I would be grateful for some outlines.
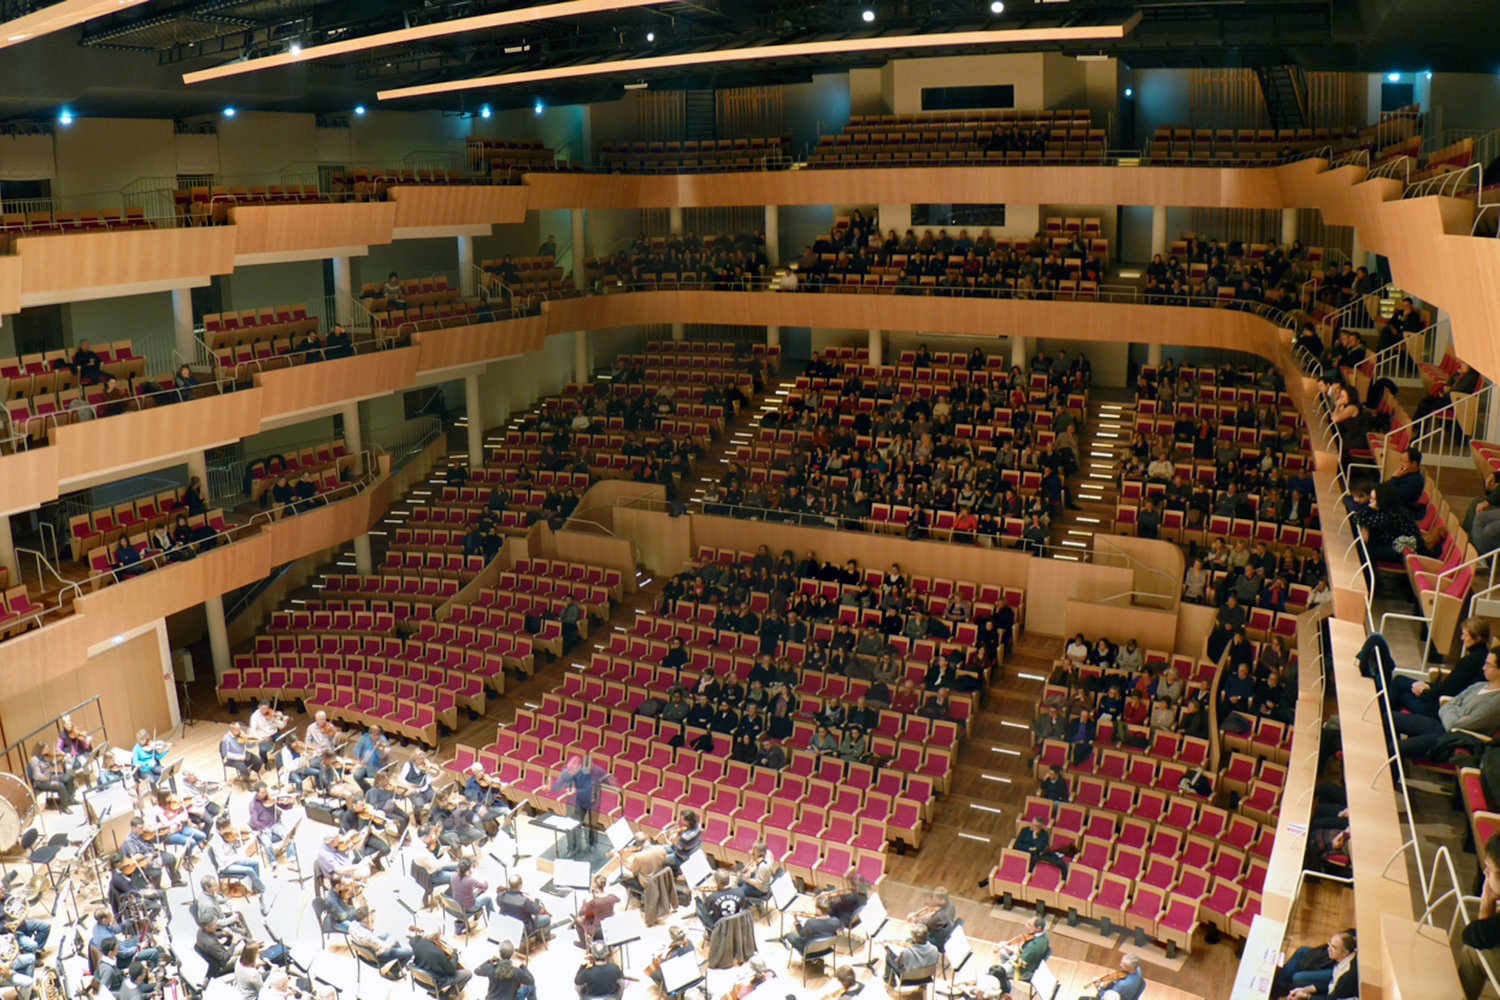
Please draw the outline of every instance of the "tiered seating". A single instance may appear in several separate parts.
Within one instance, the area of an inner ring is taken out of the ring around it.
[[[441,575],[381,573],[367,576],[356,574],[329,574],[324,577],[323,592],[325,598],[374,597],[378,596],[390,599],[398,598],[412,603],[416,618],[430,618],[432,610],[455,597],[460,587],[456,580],[445,578]]]
[[[482,260],[480,267],[486,274],[491,275],[489,291],[492,298],[496,298],[508,292],[511,296],[524,298],[545,293],[559,293],[566,290],[563,283],[566,273],[561,267],[556,266],[552,255],[530,257],[490,259]]]
[[[321,193],[317,184],[281,184],[277,185],[218,185],[196,186],[186,189],[176,189],[172,192],[176,217],[179,225],[224,225],[229,221],[228,210],[239,205],[250,206],[325,203],[332,200],[331,196]]]
[[[396,548],[411,547],[447,552],[460,551],[468,526],[477,522],[486,509],[487,491],[476,488],[442,487],[438,499],[433,503],[416,507],[407,524],[395,530],[393,543]],[[540,515],[547,495],[547,489],[513,489],[510,503],[505,511],[497,515],[497,530],[506,535],[523,535]],[[589,481],[587,474],[541,472],[535,481],[550,488],[586,489]],[[508,485],[516,482],[516,468],[490,465],[471,472],[471,479],[498,485]],[[494,460],[498,463],[504,450],[496,450]],[[529,461],[523,457],[517,457],[518,462]]]
[[[577,169],[579,164],[556,160],[556,151],[543,147],[539,139],[522,139],[495,137],[469,137],[466,148],[471,168],[487,173],[494,183],[520,183],[523,173]]]
[[[180,501],[180,491],[166,491],[108,507],[100,508],[90,513],[73,516],[69,520],[69,542],[74,560],[78,561],[94,549],[113,546],[122,534],[143,536],[157,528],[175,521],[177,514],[187,511]]]
[[[790,133],[776,137],[756,137],[735,139],[606,143],[601,146],[602,163],[613,172],[641,171],[662,172],[696,172],[786,168],[790,162],[792,139]]]
[[[47,441],[51,428],[72,423],[81,419],[96,419],[119,414],[106,411],[108,406],[117,406],[120,413],[134,412],[177,401],[175,373],[166,372],[148,377],[139,377],[120,381],[119,387],[127,396],[111,405],[105,401],[106,386],[102,384],[61,389],[55,392],[36,392],[28,396],[18,396],[6,402],[1,423],[8,423],[13,434],[28,436],[32,443]],[[194,396],[214,390],[194,388]],[[39,377],[33,384],[45,384],[46,377]],[[66,373],[58,372],[58,381]]]
[[[1284,158],[1287,150],[1297,153],[1312,151],[1320,147],[1356,140],[1360,132],[1358,128],[1338,129],[1211,129],[1159,126],[1152,137],[1148,152],[1149,162],[1196,166],[1239,165],[1276,162]]]
[[[44,606],[33,601],[25,584],[21,583],[13,587],[9,585],[9,569],[0,566],[0,639],[12,637],[40,624],[40,614],[46,610]]]
[[[1474,138],[1465,137],[1429,153],[1422,168],[1413,172],[1410,177],[1410,182],[1415,183],[1466,168],[1473,162],[1474,152]]]
[[[0,243],[7,253],[11,251],[17,238],[67,234],[96,231],[112,231],[157,228],[157,222],[146,219],[143,206],[127,206],[122,208],[39,211],[13,213],[7,212],[0,216]]]
[[[320,331],[320,320],[315,316],[309,316],[304,303],[255,308],[233,312],[205,314],[201,336],[207,346],[212,350],[270,343],[276,353],[287,353],[295,342],[307,333]]]
[[[809,158],[809,167],[1029,165],[1096,162],[1104,159],[1107,144],[1104,130],[1092,128],[1088,110],[1056,110],[1020,111],[1010,109],[999,111],[935,112],[893,115],[853,115],[845,129],[837,135],[824,135]],[[1038,147],[1026,142],[1027,149],[1002,149],[993,142],[994,135],[1018,129],[1027,134],[1046,129],[1045,141]]]
[[[58,365],[71,363],[74,351],[64,348],[36,354],[0,359],[0,396],[7,400],[44,394],[70,388],[76,384],[76,378],[71,371]],[[128,380],[144,374],[145,359],[135,353],[131,341],[123,340],[107,344],[91,345],[92,350],[98,355],[104,372],[122,380]]]
[[[116,581],[112,574],[114,553],[120,537],[124,536],[140,557],[140,569],[144,571],[165,565],[162,552],[153,546],[149,538],[149,530],[144,519],[122,526],[117,524],[113,529],[114,541],[106,545],[88,548],[86,553],[91,589],[96,590]],[[189,525],[200,539],[228,533],[231,527],[221,510],[213,509],[204,513],[189,517]],[[104,511],[98,511],[91,515],[96,531],[112,516]],[[122,504],[113,509],[113,516],[122,517],[131,504]],[[175,523],[176,513],[175,508],[170,518]],[[100,530],[100,535],[107,535],[109,531]],[[74,546],[78,544],[75,535]]]
[[[347,468],[354,468],[358,457],[348,454],[343,437],[309,446],[293,452],[277,453],[251,461],[246,468],[246,493],[252,501],[260,499],[274,484],[277,477],[284,474],[289,476],[299,473],[320,479],[323,473],[331,470],[337,477]]]

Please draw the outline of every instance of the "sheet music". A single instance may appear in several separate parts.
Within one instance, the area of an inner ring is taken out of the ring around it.
[[[867,937],[872,937],[879,933],[880,926],[888,919],[888,914],[878,893],[871,892],[864,906],[859,912],[860,926]]]
[[[787,911],[799,894],[790,875],[783,872],[780,876],[774,879],[770,886],[770,893],[773,902],[777,909],[783,912]]]
[[[622,818],[611,824],[604,832],[613,850],[617,851],[634,840],[633,835],[627,822]]]
[[[1060,987],[1059,981],[1044,959],[1038,965],[1033,972],[1030,980],[1034,996],[1040,1000],[1052,1000]]]
[[[553,880],[555,888],[584,889],[589,888],[591,873],[589,862],[560,858],[554,861]]]
[[[665,988],[668,993],[677,993],[689,985],[703,978],[703,974],[696,952],[688,952],[662,962],[659,969],[662,975]]]
[[[640,910],[627,910],[604,919],[601,923],[605,943],[611,947],[640,940],[646,934],[646,926]]]
[[[681,873],[689,886],[697,886],[711,874],[711,866],[703,850],[700,848],[692,853],[688,858],[684,859],[681,865]]]
[[[575,819],[555,814],[550,814],[544,817],[534,820],[535,823],[561,833],[569,832],[581,825],[579,821]]]
[[[972,952],[971,948],[967,940],[963,926],[955,926],[944,946],[944,953],[952,967],[956,970]]]
[[[487,930],[487,939],[491,942],[497,944],[507,940],[518,947],[524,943],[525,939],[524,925],[518,919],[497,913],[489,919]]]

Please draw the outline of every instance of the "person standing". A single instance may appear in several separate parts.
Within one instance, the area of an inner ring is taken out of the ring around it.
[[[580,851],[586,836],[589,848],[593,848],[597,842],[597,832],[593,823],[593,815],[600,805],[603,784],[617,784],[608,771],[594,763],[592,755],[586,752],[581,757],[571,760],[551,785],[552,790],[559,791],[571,786],[570,816],[579,822],[579,826],[569,832],[569,852],[574,855]]]

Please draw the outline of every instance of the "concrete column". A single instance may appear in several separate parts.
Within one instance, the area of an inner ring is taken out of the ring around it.
[[[869,354],[869,365],[878,366],[883,365],[883,344],[882,331],[878,329],[870,329],[868,338]]]
[[[1165,258],[1170,245],[1167,235],[1167,210],[1164,205],[1153,206],[1152,225],[1152,255],[1161,254]]]
[[[1017,335],[1011,335],[1011,367],[1018,367],[1025,371],[1028,359],[1028,349],[1027,338]]]
[[[1149,343],[1148,347],[1147,364],[1153,366],[1160,366],[1162,362],[1162,345],[1159,343]]]
[[[348,325],[352,320],[348,304],[352,299],[352,284],[351,259],[347,256],[332,257],[334,287],[337,300],[336,311],[337,320]]]
[[[171,290],[174,319],[175,349],[184,362],[191,364],[197,360],[197,349],[194,334],[193,314],[190,289],[184,288]]]
[[[1298,227],[1298,210],[1294,208],[1284,208],[1282,212],[1281,227],[1281,243],[1288,246],[1297,239]]]
[[[673,206],[669,208],[669,234],[680,236],[684,233],[683,209],[678,206]]]
[[[373,574],[374,567],[371,549],[371,543],[369,533],[356,536],[353,540],[356,570],[361,575],[368,576]]]
[[[473,237],[461,235],[456,237],[459,272],[459,288],[461,297],[469,298],[476,295],[475,280]]]
[[[1365,265],[1365,254],[1361,244],[1357,230],[1351,228],[1352,240],[1351,253],[1350,258],[1353,265],[1356,269]]]
[[[764,232],[768,262],[773,267],[780,266],[779,239],[779,206],[767,204],[765,208],[765,223]]]
[[[575,208],[570,210],[572,237],[572,263],[573,281],[575,289],[584,289],[586,285],[584,262],[586,257],[585,218],[584,209]]]
[[[346,451],[351,454],[356,454],[363,451],[363,445],[358,402],[353,402],[345,405],[342,409],[342,414],[344,426],[344,435]]]
[[[580,384],[584,384],[590,381],[591,370],[588,353],[588,331],[582,329],[574,331],[574,381]]]
[[[186,461],[189,477],[196,477],[203,483],[205,498],[211,502],[213,498],[208,495],[208,490],[205,455],[201,451],[188,454]]]
[[[8,570],[12,585],[16,585],[20,580],[20,570],[15,551],[11,527],[11,520],[10,515],[0,515],[0,567]]]
[[[673,341],[681,341],[685,339],[685,324],[675,322],[671,324],[671,337]]]
[[[230,650],[222,596],[217,594],[209,597],[204,601],[204,606],[208,629],[212,661],[215,674],[216,683],[220,681],[231,664]]]
[[[484,465],[483,448],[484,421],[480,400],[479,375],[470,375],[465,378],[465,392],[468,458],[470,470],[477,470]]]
[[[779,326],[767,326],[767,347],[776,347],[780,345],[780,330]],[[1497,411],[1500,411],[1500,407],[1496,407]]]

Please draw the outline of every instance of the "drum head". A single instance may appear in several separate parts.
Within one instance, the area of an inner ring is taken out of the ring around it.
[[[0,852],[12,850],[19,842],[23,825],[29,821],[34,810],[35,798],[31,790],[22,779],[8,772],[0,772]]]

